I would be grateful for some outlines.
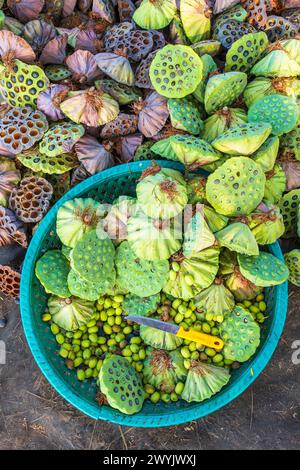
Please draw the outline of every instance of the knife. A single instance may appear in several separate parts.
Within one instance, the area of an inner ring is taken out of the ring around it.
[[[186,330],[178,325],[147,317],[135,315],[130,315],[125,317],[126,319],[139,324],[142,325],[158,329],[185,339],[199,343],[205,346],[213,348],[217,350],[221,350],[224,346],[224,342],[220,338],[216,336],[210,335],[194,330],[195,329]]]

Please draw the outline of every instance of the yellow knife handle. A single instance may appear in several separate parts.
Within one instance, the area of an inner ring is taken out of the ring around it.
[[[184,328],[180,327],[177,333],[177,336],[192,341],[199,343],[205,346],[213,348],[217,350],[221,350],[224,346],[224,342],[218,337],[199,332],[193,329],[186,331]]]

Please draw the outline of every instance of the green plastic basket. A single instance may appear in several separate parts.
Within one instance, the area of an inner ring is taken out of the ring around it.
[[[95,401],[97,389],[95,381],[78,382],[75,372],[67,369],[62,358],[57,353],[58,347],[48,325],[41,321],[41,316],[47,303],[47,296],[34,274],[35,264],[41,255],[49,249],[60,246],[55,227],[56,214],[59,207],[68,200],[77,197],[91,197],[110,204],[119,195],[135,195],[135,185],[143,170],[150,165],[151,161],[143,161],[121,165],[97,174],[81,183],[64,195],[48,213],[40,224],[28,248],[22,271],[21,292],[21,315],[24,329],[30,349],[39,367],[52,386],[71,404],[90,417],[124,425],[142,427],[155,427],[175,425],[194,420],[209,414],[227,404],[245,390],[262,371],[272,356],[281,335],[286,317],[287,305],[287,283],[268,290],[267,299],[269,318],[264,324],[262,330],[262,338],[260,348],[252,358],[239,369],[233,372],[229,384],[219,393],[212,398],[201,403],[193,403],[189,404],[183,401],[170,404],[153,404],[147,401],[140,413],[131,416],[125,415],[107,406],[99,406]],[[183,167],[179,164],[167,161],[159,161],[160,166],[176,169],[183,171]],[[279,258],[283,259],[278,243],[269,246],[269,251]]]

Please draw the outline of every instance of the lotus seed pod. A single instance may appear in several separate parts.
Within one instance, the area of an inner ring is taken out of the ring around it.
[[[27,150],[17,155],[17,160],[22,163],[23,166],[29,168],[35,172],[41,172],[47,174],[62,174],[69,171],[74,168],[78,166],[78,162],[77,158],[75,154],[68,153],[60,155],[56,157],[48,157],[45,155],[40,153],[39,149],[37,147],[32,149]]]
[[[47,175],[48,180],[51,185],[52,185],[53,189],[53,196],[51,200],[52,204],[54,204],[68,191],[69,191],[71,184],[71,179],[70,172],[66,172],[68,173]]]
[[[251,213],[263,199],[266,179],[264,174],[259,165],[258,165],[250,159],[246,157],[235,157],[229,159],[213,173],[207,178],[206,193],[206,198],[213,208],[219,213],[228,216],[237,216]]]
[[[71,266],[73,270],[87,281],[100,285],[105,282],[107,278],[111,279],[114,275],[115,270],[114,265],[115,248],[111,240],[108,238],[106,233],[98,226],[97,230],[93,230],[86,232],[82,238],[77,242],[71,253]]]
[[[101,137],[108,139],[112,137],[122,136],[134,133],[137,131],[138,117],[134,115],[124,114],[126,113],[120,113],[116,118],[108,123],[102,128],[101,133]]]
[[[169,98],[182,98],[191,93],[194,92],[202,77],[202,62],[198,55],[189,47],[184,45],[171,45],[169,44],[156,53],[150,67],[150,76],[151,82],[155,89],[158,93]],[[177,73],[171,71],[170,66],[176,67]],[[169,69],[166,70],[165,62],[169,62]],[[163,81],[160,77],[166,75]]]
[[[109,405],[113,408],[117,409],[123,413],[129,415],[139,412],[142,408],[145,397],[143,388],[139,374],[135,370],[129,363],[126,358],[117,355],[113,355],[105,359],[99,373],[99,379],[101,392],[106,396]]]
[[[48,301],[48,308],[53,320],[57,325],[67,331],[75,331],[90,321],[94,313],[94,303],[88,300],[84,300],[76,297],[63,298],[55,296],[51,296]]]
[[[49,157],[56,157],[63,154],[67,152],[71,152],[74,145],[83,135],[85,131],[83,126],[68,122],[62,122],[55,124],[51,125],[49,130],[45,134],[42,140],[39,145],[39,149],[41,153]]]
[[[180,172],[170,169],[158,168],[157,167],[158,172],[150,174],[145,173],[144,178],[137,184],[136,189],[138,203],[140,204],[144,213],[153,218],[170,219],[181,213],[188,200],[186,184]]]
[[[245,362],[254,354],[260,343],[260,328],[249,313],[243,307],[236,306],[232,312],[228,314],[224,321],[220,326],[221,336],[225,343],[224,348],[224,355],[226,359],[241,362]]]
[[[64,101],[60,106],[62,112],[74,122],[78,124],[84,124],[90,127],[97,127],[105,124],[113,120],[118,116],[119,110],[119,106],[117,102],[107,94],[90,88],[90,89],[70,93],[71,96]]]
[[[158,293],[167,282],[169,271],[169,265],[167,260],[163,260],[149,261],[138,257],[130,247],[130,245],[126,240],[117,248],[116,257],[116,264],[118,280],[120,287],[127,289],[132,293],[140,297],[147,297]]]
[[[264,252],[260,252],[259,256],[254,257],[238,254],[238,261],[241,273],[244,277],[253,283],[258,286],[265,287],[282,284],[288,279],[289,272],[285,263],[269,253]]]
[[[272,127],[272,134],[279,135],[292,131],[297,124],[299,113],[299,108],[293,98],[274,94],[258,99],[250,108],[248,112],[248,118],[249,122],[260,122],[269,123]]]
[[[297,78],[289,77],[270,78],[266,77],[257,77],[247,85],[244,91],[244,99],[246,104],[248,108],[258,99],[262,98],[262,97],[274,94],[280,94],[288,96],[292,98],[296,99],[299,94],[300,90],[300,82]]]
[[[247,122],[247,115],[244,110],[237,108],[229,108],[226,106],[207,118],[204,122],[204,128],[200,136],[206,141],[210,143],[226,131],[239,125]]]
[[[229,220],[228,218],[223,215],[219,214],[212,209],[212,208],[206,205],[204,207],[204,215],[208,225],[210,229],[213,233],[217,232],[223,229],[227,224]]]
[[[214,29],[213,38],[218,40],[222,45],[225,49],[229,49],[236,40],[247,34],[251,33],[255,33],[256,31],[254,27],[247,23],[241,22],[234,19],[229,19],[217,25]]]
[[[154,43],[153,42],[153,36],[150,31],[134,30],[125,34],[118,38],[116,42],[115,50],[126,50],[126,56],[129,60],[134,62],[138,62],[143,59],[152,51]]]
[[[180,270],[176,272],[176,276],[174,280],[170,278],[163,290],[166,294],[170,295],[176,298],[187,299],[191,299],[200,292],[211,285],[215,278],[218,270],[219,260],[219,249],[215,247],[211,247],[197,253],[191,257],[187,258],[180,254],[173,256],[172,260],[178,261],[180,265]],[[192,276],[193,284],[190,283],[190,277],[187,281],[186,275]]]
[[[70,269],[69,264],[67,260],[63,254],[58,250],[49,250],[38,260],[36,264],[35,273],[37,277],[47,293],[53,294],[59,297],[68,297],[72,294],[69,290],[67,280]]]
[[[275,42],[281,39],[284,39],[296,37],[299,30],[299,26],[293,23],[287,19],[280,16],[270,15],[267,20],[265,26],[266,32],[270,41],[271,42]]]
[[[233,43],[231,47],[228,51],[226,57],[225,72],[234,71],[248,72],[259,59],[260,59],[268,44],[268,39],[267,35],[263,31],[258,33],[253,33],[247,34],[242,37]]]
[[[206,54],[208,54],[213,57],[217,55],[220,51],[221,47],[221,43],[220,42],[213,39],[209,40],[205,40],[194,43],[191,46],[192,48],[200,57]]]
[[[81,84],[92,83],[97,79],[101,77],[102,75],[97,65],[93,54],[88,51],[78,50],[66,58],[66,64],[72,73],[72,79],[77,82]]]
[[[262,145],[251,157],[256,163],[260,165],[262,169],[265,173],[273,170],[277,156],[279,147],[279,138],[276,136],[270,136]]]
[[[72,250],[73,249],[64,245],[62,245],[61,250],[62,253],[69,262],[71,260],[70,255]]]
[[[159,219],[152,219],[148,216],[138,207],[137,208],[136,212],[129,218],[127,226],[127,238],[132,249],[136,255],[140,258],[152,261],[161,260],[167,260],[173,254],[180,250],[182,237],[182,224],[181,217],[170,219],[161,220]]]
[[[230,376],[228,369],[227,369],[198,361],[192,361],[186,380],[184,389],[181,395],[182,399],[188,402],[201,402],[209,398],[218,392],[228,383]]]
[[[114,53],[100,53],[94,56],[99,69],[111,78],[122,84],[132,86],[134,83],[134,74],[132,69],[130,63],[126,57],[122,55]]]
[[[263,287],[258,286],[254,284],[244,277],[241,273],[238,266],[235,266],[232,272],[226,277],[225,284],[226,286],[235,297],[236,301],[241,302],[245,300],[252,300],[263,291]],[[232,265],[230,266],[226,266],[221,269],[221,271],[224,275],[226,273],[226,269],[231,271]]]
[[[12,267],[0,265],[0,292],[7,296],[15,299],[19,298],[20,292],[20,285],[21,277],[20,273],[11,268]]]
[[[18,220],[14,212],[7,208],[0,206],[0,247],[5,247],[6,245],[10,245],[16,243],[26,248],[28,244],[27,242],[26,229],[22,222]]]
[[[144,342],[146,344],[152,347],[156,350],[173,351],[183,344],[183,339],[177,336],[167,332],[146,326],[141,325],[140,330],[140,335]]]
[[[72,73],[67,67],[63,65],[51,64],[52,65],[48,65],[45,69],[45,73],[48,79],[52,82],[56,82],[64,80],[68,78],[72,75]]]
[[[134,214],[136,205],[136,199],[128,196],[120,196],[113,204],[108,214],[103,221],[103,229],[107,232],[109,236],[115,243],[119,243],[127,238],[127,226],[129,218]]]
[[[206,201],[206,194],[205,189],[207,180],[205,176],[199,175],[189,174],[191,175],[188,175],[187,183],[188,199],[188,204],[192,204],[203,203]]]
[[[264,196],[264,200],[272,204],[278,204],[281,199],[286,187],[286,179],[285,174],[280,165],[275,164],[273,170],[266,173],[266,180]]]
[[[218,277],[220,278],[216,278],[213,284],[199,293],[194,299],[194,303],[198,309],[204,310],[205,313],[209,314],[213,314],[213,319],[216,320],[219,316],[223,317],[232,311],[235,305],[235,301],[233,296],[229,289],[227,289],[224,285],[222,278]]]
[[[222,229],[221,231],[215,233],[216,240],[219,242],[220,246],[225,247],[232,251],[249,255],[256,256],[260,253],[259,252],[258,245],[254,235],[246,224],[239,222],[235,222]]]
[[[154,142],[150,140],[140,145],[137,149],[134,155],[134,161],[147,160],[154,160],[157,158],[155,153],[152,151],[151,146],[152,148]]]
[[[271,77],[295,77],[300,75],[300,66],[297,62],[290,58],[288,53],[283,50],[273,50],[258,62],[254,66],[251,70],[251,74],[256,76]]]
[[[216,63],[213,58],[209,55],[208,54],[204,54],[201,58],[202,63],[203,67],[202,74],[202,79],[197,86],[193,94],[194,98],[198,101],[203,104],[204,103],[205,93],[207,82],[210,77],[210,74],[218,71],[218,67]]]
[[[106,93],[112,96],[120,105],[124,105],[129,104],[139,99],[140,93],[138,89],[134,87],[130,87],[126,85],[117,82],[111,79],[103,79],[95,81],[95,85],[97,89],[102,90]]]
[[[300,250],[298,249],[294,249],[284,255],[286,263],[288,267],[289,271],[289,280],[290,282],[298,287],[300,287]]]
[[[208,81],[205,92],[205,96],[204,100],[206,112],[210,114],[220,109],[233,103],[243,91],[247,84],[247,75],[242,72],[227,72],[227,73],[215,75],[211,77]]]
[[[58,209],[56,221],[56,231],[62,243],[69,247],[74,248],[79,240],[80,240],[88,233],[96,229],[98,224],[104,215],[104,210],[101,204],[93,199],[89,198],[76,198],[66,202]]]
[[[243,155],[248,156],[254,153],[261,146],[271,133],[272,129],[271,124],[260,122],[255,123],[247,123],[239,125],[226,131],[220,135],[212,142],[212,146],[219,151],[231,155]]]
[[[157,308],[160,301],[160,294],[158,293],[148,297],[140,297],[132,294],[128,294],[122,304],[123,312],[124,310],[125,315],[135,315],[148,316],[155,312]]]
[[[151,348],[147,348],[143,372],[144,378],[146,379],[146,383],[153,385],[156,389],[166,393],[172,393],[175,389],[176,384],[179,382],[184,382],[187,375],[187,371],[184,366],[184,360],[179,351],[172,351],[168,352],[161,349],[157,350]]]
[[[249,221],[248,222],[252,232],[258,244],[263,245],[271,244],[276,242],[285,232],[285,228],[282,215],[279,208],[270,204],[266,205],[261,203],[256,210],[248,217]]]
[[[101,296],[107,293],[108,290],[114,286],[116,275],[115,277],[115,272],[101,284],[95,284],[89,281],[87,281],[71,269],[68,275],[67,281],[69,289],[72,295],[86,300],[92,301],[96,301]]]
[[[287,155],[287,159],[290,160],[290,153],[294,156],[297,161],[300,161],[300,123],[298,123],[293,130],[286,134],[283,134],[280,140],[280,148],[283,152],[284,155]]]
[[[134,2],[130,0],[118,0],[117,3],[118,7],[118,11],[121,23],[123,21],[130,21],[136,8]]]
[[[126,21],[118,24],[115,24],[109,27],[105,30],[104,37],[104,44],[105,50],[111,50],[115,49],[118,40],[124,35],[128,33],[133,30],[134,30],[134,24],[130,22]]]
[[[247,13],[247,19],[250,24],[256,26],[260,28],[264,27],[266,23],[268,15],[268,6],[270,2],[263,0],[242,0],[241,4],[245,9]]]
[[[176,135],[171,137],[169,141],[173,154],[176,155],[177,159],[186,166],[188,170],[193,171],[202,166],[218,161],[222,156],[222,154],[213,148],[210,144],[199,138],[193,136],[185,135]]]
[[[36,108],[37,104],[37,99],[40,92],[45,90],[49,86],[49,82],[44,72],[40,67],[33,65],[29,65],[21,61],[16,59],[13,66],[12,70],[5,68],[0,75],[0,84],[4,98],[13,107],[27,106],[29,105]]]
[[[209,228],[205,220],[202,208],[202,211],[197,211],[195,215],[191,219],[188,223],[185,229],[184,235],[183,250],[182,249],[183,255],[189,258],[195,255],[201,251],[214,245],[216,240],[215,237]]]
[[[203,129],[203,122],[201,118],[201,115],[195,102],[189,98],[184,98],[180,99],[168,99],[168,110],[169,108],[171,122],[173,127],[186,131],[194,135],[199,135],[201,130]]]
[[[19,153],[32,147],[36,142],[40,140],[48,128],[48,123],[45,115],[40,111],[35,111],[28,107],[16,108],[9,110],[4,117],[0,121],[0,144],[1,148],[14,155]]]
[[[296,236],[297,226],[297,218],[298,210],[300,199],[300,189],[295,189],[283,195],[284,196],[280,199],[279,206],[282,214],[285,227],[285,232],[283,236],[285,238],[291,238]]]
[[[19,186],[14,188],[10,195],[9,202],[9,207],[14,211],[20,220],[26,223],[35,223],[40,221],[49,208],[51,199],[53,194],[53,189],[50,183],[42,177],[27,177],[22,180]]]
[[[143,0],[133,15],[133,19],[137,25],[144,29],[160,29],[164,28],[169,25],[176,13],[176,4],[175,0],[167,0],[163,2],[157,1]]]
[[[4,157],[0,157],[0,206],[6,206],[8,202],[9,196],[13,188],[20,182],[21,176],[20,171],[16,169],[15,163],[11,160]]]

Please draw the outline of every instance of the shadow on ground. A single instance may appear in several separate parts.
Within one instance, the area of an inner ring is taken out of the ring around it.
[[[6,328],[0,330],[0,340],[5,341],[7,350],[7,365],[0,365],[0,449],[158,449],[162,450],[231,449],[299,449],[300,417],[299,403],[300,389],[300,365],[294,365],[291,358],[293,353],[292,345],[294,341],[300,340],[300,289],[291,288],[289,298],[290,304],[286,326],[278,347],[270,363],[254,384],[232,403],[210,416],[183,425],[157,429],[144,429],[123,427],[100,421],[95,421],[86,417],[68,404],[60,397],[42,376],[31,355],[25,340],[20,319],[18,306],[12,302],[0,300],[0,315],[7,315],[8,321]]]

